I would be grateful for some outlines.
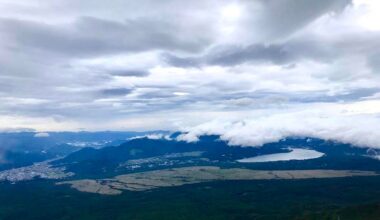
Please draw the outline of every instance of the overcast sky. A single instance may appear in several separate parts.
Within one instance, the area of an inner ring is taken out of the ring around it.
[[[224,134],[220,127],[229,130],[238,122],[247,130],[254,131],[253,126],[282,132],[273,139],[286,135],[303,134],[311,135],[318,131],[329,133],[347,129],[349,133],[340,134],[346,138],[372,131],[376,138],[380,137],[376,130],[380,130],[380,2],[373,0],[242,0],[238,1],[208,0],[191,1],[175,0],[141,0],[137,1],[119,0],[104,1],[100,0],[0,0],[0,130],[29,128],[41,131],[64,130],[121,130],[184,129],[198,128],[192,135],[204,132]]]

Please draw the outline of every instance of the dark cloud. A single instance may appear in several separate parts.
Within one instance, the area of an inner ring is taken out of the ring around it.
[[[209,50],[205,55],[201,56],[181,57],[170,54],[164,54],[163,57],[166,62],[174,66],[189,67],[193,66],[209,65],[232,66],[244,63],[255,63],[255,62],[279,64],[292,64],[301,59],[316,59],[324,62],[329,60],[333,56],[337,55],[335,51],[329,49],[328,45],[324,45],[323,41],[298,39],[296,40],[290,41],[283,43],[264,45],[266,44],[255,44],[246,46],[228,45],[215,47]]]
[[[210,55],[205,59],[207,59],[207,63],[212,64],[230,65],[234,65],[251,61],[270,61],[274,63],[283,63],[291,59],[294,59],[294,55],[289,52],[285,46],[281,45],[267,45],[256,44],[245,47],[232,46],[219,49],[212,51]]]
[[[135,69],[136,70],[128,69],[116,69],[114,70],[110,70],[107,72],[111,75],[116,76],[134,76],[139,77],[146,76],[150,74],[149,71],[145,70],[141,70]]]
[[[101,94],[108,96],[124,96],[130,93],[131,93],[132,89],[128,88],[110,88],[112,89],[107,89],[101,90]]]
[[[293,54],[289,51],[282,45],[273,45],[253,44],[255,45],[243,46],[238,46],[234,45],[226,46],[220,46],[209,51],[205,56],[201,57],[179,57],[172,55],[164,55],[164,59],[170,64],[176,66],[180,66],[185,67],[189,66],[212,65],[231,66],[243,63],[250,62],[270,62],[278,64],[279,63],[284,63],[295,58]]]
[[[169,14],[176,17],[165,19],[161,16],[141,16],[137,18],[128,18],[123,21],[89,16],[78,16],[71,22],[53,24],[48,22],[27,20],[20,18],[1,18],[0,23],[0,29],[11,47],[16,50],[31,50],[35,53],[45,52],[72,57],[84,57],[99,56],[110,54],[153,50],[158,49],[180,51],[197,52],[212,44],[215,37],[214,25],[216,21],[214,17],[218,11],[210,11],[212,16],[204,20],[205,24],[201,25],[201,21],[190,20],[186,16],[178,17],[174,10]],[[264,42],[268,43],[268,35],[279,37],[293,32],[322,15],[329,12],[340,10],[349,4],[351,0],[325,0],[308,2],[296,0],[275,1],[271,0],[259,1],[240,1],[249,9],[257,7],[257,4],[261,4],[262,11],[241,24],[248,30],[252,29],[258,36],[257,27],[264,36]],[[182,1],[173,1],[167,2],[166,7],[160,6],[152,1],[147,1],[146,5],[160,8],[166,10],[179,7]],[[257,51],[263,50],[271,53],[275,46],[271,44],[265,48],[256,48]],[[69,7],[78,5],[72,1],[70,4],[62,3],[63,11]],[[134,4],[117,2],[118,7],[126,7],[135,6]],[[200,1],[187,6],[193,8],[204,3]],[[85,11],[84,3],[77,6]],[[104,7],[103,3],[97,2],[98,7]],[[96,8],[101,12],[104,8]],[[187,13],[187,9],[180,9]]]
[[[369,66],[375,74],[380,74],[380,53],[376,53],[374,54],[369,56],[367,61]]]
[[[358,100],[362,100],[370,96],[380,92],[380,88],[365,88],[363,89],[354,89],[347,91],[343,91],[336,94],[329,95],[328,96],[327,91],[322,91],[311,93],[300,93],[288,94],[287,97],[289,97],[289,101],[294,102],[306,103],[321,102],[328,102],[332,103],[341,102],[349,102]]]
[[[0,29],[4,35],[18,47],[68,56],[75,56],[79,57],[96,56],[115,53],[143,51],[158,49],[164,49],[194,51],[198,50],[209,43],[207,37],[200,37],[184,38],[176,33],[181,31],[180,27],[168,22],[157,20],[144,19],[132,20],[127,20],[124,22],[120,22],[90,17],[81,17],[72,23],[56,25],[52,25],[41,22],[13,19],[0,19]]]
[[[304,60],[312,60],[323,63],[331,63],[343,57],[363,55],[368,57],[368,64],[375,72],[379,72],[380,66],[379,67],[380,56],[377,50],[380,46],[380,36],[378,32],[363,32],[361,33],[349,33],[344,35],[344,38],[339,38],[332,39],[325,36],[320,36],[313,33],[306,33],[283,41],[279,43],[239,45],[218,45],[208,49],[205,53],[199,56],[179,56],[175,54],[165,53],[162,55],[164,61],[173,66],[186,67],[198,67],[207,65],[232,66],[247,63],[269,63],[277,65],[282,65],[286,67],[293,67],[298,62]]]
[[[258,27],[257,31],[261,30],[264,38],[268,40],[278,39],[297,31],[317,18],[327,13],[335,12],[339,12],[352,3],[352,0],[321,0],[315,1],[293,0],[259,0],[264,10],[260,11],[258,19],[254,19],[253,24]],[[253,0],[250,4],[255,4]]]
[[[202,59],[202,57],[192,56],[194,57],[183,57],[177,56],[173,54],[168,53],[164,53],[163,55],[162,53],[162,59],[168,64],[173,66],[182,67],[196,67],[200,66],[204,62]]]

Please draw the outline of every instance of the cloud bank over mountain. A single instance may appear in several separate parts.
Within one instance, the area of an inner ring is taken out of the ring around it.
[[[352,104],[318,104],[306,105],[284,111],[268,110],[265,112],[257,112],[242,120],[227,118],[212,121],[196,126],[182,129],[184,133],[176,139],[191,142],[197,141],[200,135],[220,135],[220,139],[227,141],[230,145],[247,146],[261,146],[266,143],[276,142],[288,137],[311,137],[351,144],[361,147],[365,147],[380,148],[380,133],[379,129],[380,117],[380,102],[369,101]],[[371,111],[376,108],[376,112]]]

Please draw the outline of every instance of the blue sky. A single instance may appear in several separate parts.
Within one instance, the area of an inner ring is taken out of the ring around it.
[[[328,0],[312,1],[290,0],[190,1],[168,0],[162,1],[144,0],[138,1],[58,0],[46,1],[34,0],[20,1],[2,0],[0,7],[0,130],[34,129],[40,131],[73,130],[144,130],[161,129],[193,131],[193,135],[204,132],[224,134],[239,122],[247,130],[255,131],[276,139],[289,135],[305,134],[343,140],[350,142],[360,139],[362,144],[377,145],[377,141],[368,141],[379,137],[380,89],[380,4],[376,1],[354,0]],[[361,139],[363,131],[367,131],[366,141]],[[237,136],[241,141],[248,138]]]

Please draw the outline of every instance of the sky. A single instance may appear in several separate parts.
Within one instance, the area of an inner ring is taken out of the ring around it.
[[[292,135],[305,135],[376,147],[380,144],[380,1],[371,0],[229,0],[196,0],[192,1],[170,0],[142,0],[138,1],[120,0],[49,0],[0,0],[0,130],[7,131],[31,129],[38,131],[119,130],[181,130],[189,132],[181,138],[192,141],[202,134],[219,134],[233,144],[258,145]]]

